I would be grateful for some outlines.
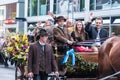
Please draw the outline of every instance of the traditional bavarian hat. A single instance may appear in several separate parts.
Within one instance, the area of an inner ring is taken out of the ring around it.
[[[39,36],[43,36],[41,37],[45,36],[48,36],[48,34],[46,30],[44,29],[40,29],[39,33],[38,31]]]
[[[40,30],[35,36],[37,41],[38,40],[40,39],[40,37],[47,36],[48,36],[48,34],[46,30],[44,29],[40,29]]]
[[[66,20],[63,16],[60,16],[56,17],[55,21],[57,22],[62,20],[66,21]]]

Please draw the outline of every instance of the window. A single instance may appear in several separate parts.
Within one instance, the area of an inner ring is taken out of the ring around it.
[[[95,0],[90,0],[90,10],[94,10],[95,8]]]
[[[28,16],[30,16],[30,0],[28,0]]]
[[[107,9],[116,8],[120,8],[120,0],[90,0],[90,10],[94,10]]]
[[[84,11],[85,5],[85,0],[54,0],[54,6],[53,4],[54,8],[53,9],[54,13],[66,14],[74,12]]]
[[[31,7],[32,11],[31,9],[31,15],[33,16],[37,16],[37,8],[38,4],[37,6],[37,0],[32,0],[31,5],[32,9]]]
[[[96,0],[96,10],[101,9],[102,9],[102,0]]]
[[[37,8],[38,4],[37,6],[37,0],[28,0],[28,16],[37,16]]]
[[[85,9],[84,10],[85,6],[85,0],[80,0],[80,11],[84,11]]]
[[[50,0],[39,0],[39,15],[46,15],[50,9]]]
[[[33,16],[46,15],[47,13],[50,9],[50,0],[28,0],[28,16]]]
[[[58,4],[57,6],[58,3],[57,2],[59,1],[55,0],[54,0],[53,9],[53,13],[56,14],[58,13],[57,9],[58,11]]]
[[[57,5],[58,9],[58,13],[65,14],[69,13],[67,12],[70,11],[71,5],[71,3],[69,3],[69,0],[58,0],[58,4]]]
[[[111,6],[113,8],[120,8],[120,0],[112,0],[111,3],[112,3]]]

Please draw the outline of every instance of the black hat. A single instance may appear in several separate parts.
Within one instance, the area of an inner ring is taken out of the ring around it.
[[[44,36],[48,36],[48,34],[46,30],[45,29],[41,29],[38,33],[40,34],[38,35],[43,37]]]
[[[40,30],[35,36],[37,41],[38,40],[40,39],[40,37],[47,36],[48,36],[48,34],[46,30],[44,29],[40,29]]]
[[[66,21],[66,20],[63,16],[60,16],[56,17],[55,21],[57,22],[62,20]]]

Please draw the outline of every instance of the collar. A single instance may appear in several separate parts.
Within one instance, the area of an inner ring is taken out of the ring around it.
[[[44,43],[40,41],[39,40],[39,44],[44,46],[46,44]]]
[[[59,29],[60,27],[63,31],[64,27],[63,26],[59,26]]]

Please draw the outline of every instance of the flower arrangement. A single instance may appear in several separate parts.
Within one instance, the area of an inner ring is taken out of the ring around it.
[[[28,40],[27,35],[23,34],[17,34],[10,36],[7,40],[7,46],[5,50],[4,49],[4,54],[11,57],[13,60],[18,61],[18,62],[23,64],[27,61],[27,57],[29,49],[29,44]]]

